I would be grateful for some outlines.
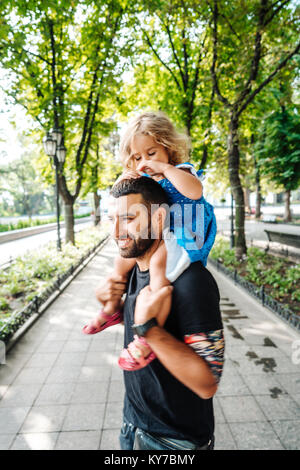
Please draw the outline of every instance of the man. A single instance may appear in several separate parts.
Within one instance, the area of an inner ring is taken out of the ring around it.
[[[147,366],[137,371],[124,372],[125,389],[124,418],[120,439],[122,449],[154,449],[158,450],[173,449],[213,449],[214,422],[212,397],[216,392],[222,369],[224,348],[223,329],[219,307],[219,292],[215,280],[201,262],[193,262],[175,281],[172,287],[165,287],[157,292],[151,292],[149,286],[149,266],[151,257],[160,243],[166,215],[165,207],[158,207],[151,217],[151,205],[165,204],[166,198],[164,192],[158,183],[149,178],[141,178],[121,181],[114,186],[111,193],[114,198],[114,203],[110,210],[110,217],[113,223],[113,234],[122,257],[136,257],[136,264],[128,278],[124,307],[125,347],[132,342],[134,333],[144,337],[152,349],[157,358]],[[104,285],[98,289],[97,298],[104,303],[115,298],[125,291],[124,280],[110,277]],[[163,328],[154,321],[172,293],[171,309]],[[135,210],[139,205],[147,208],[147,210]]]

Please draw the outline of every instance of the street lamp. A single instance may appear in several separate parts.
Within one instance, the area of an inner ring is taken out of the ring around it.
[[[66,153],[65,145],[61,145],[62,137],[62,131],[58,128],[54,128],[49,132],[47,133],[43,140],[44,149],[46,154],[51,158],[53,158],[55,168],[56,184],[56,204],[57,226],[57,247],[60,252],[61,250],[60,226],[59,219],[60,215],[59,198],[59,185],[58,174],[60,165],[64,164]]]

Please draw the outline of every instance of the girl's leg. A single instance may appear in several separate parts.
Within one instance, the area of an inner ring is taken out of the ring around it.
[[[127,279],[129,273],[133,268],[136,262],[135,258],[122,258],[121,256],[117,256],[115,259],[114,264],[114,273],[124,278],[124,282]],[[121,296],[120,298],[113,301],[111,301],[107,302],[103,308],[104,313],[110,315],[111,315],[117,311],[120,307]]]
[[[103,315],[103,313],[106,315],[112,315],[116,313],[116,318],[111,319],[112,324],[120,323],[122,319],[118,313],[121,308],[121,302],[122,296],[116,300],[107,302],[104,306],[101,312],[94,319],[89,322],[89,324],[84,326],[83,331],[86,334],[93,334],[98,333],[100,329],[104,324],[108,322],[108,318]],[[126,280],[129,272],[134,266],[136,262],[135,258],[127,259],[117,256],[114,263],[114,273],[120,276]]]
[[[150,275],[150,287],[152,291],[156,291],[165,286],[170,285],[169,281],[165,275],[166,269],[167,255],[167,251],[163,240],[156,251],[151,258],[150,263],[149,269]],[[128,347],[131,355],[136,359],[142,356],[146,357],[150,354],[151,348],[144,342],[140,342],[138,339],[132,342]],[[162,304],[161,310],[157,318],[158,324],[161,326],[163,326],[167,318],[170,311],[171,305],[171,299],[167,298]]]

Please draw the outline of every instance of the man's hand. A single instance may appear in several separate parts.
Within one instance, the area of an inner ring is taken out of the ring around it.
[[[163,324],[169,313],[171,304],[171,298],[173,287],[171,286],[165,286],[158,290],[159,291],[152,292],[149,285],[140,291],[136,301],[135,314],[135,324],[142,324],[152,318],[158,318],[159,324]],[[164,315],[165,318],[161,319],[162,313],[162,308],[163,304],[168,306],[168,311]]]
[[[96,289],[96,297],[98,301],[105,305],[106,302],[111,301],[115,301],[121,298],[126,289],[127,280],[121,276],[111,275]]]

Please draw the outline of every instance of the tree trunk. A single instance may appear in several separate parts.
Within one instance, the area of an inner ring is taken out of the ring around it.
[[[244,225],[245,227],[245,216],[244,195],[239,175],[239,167],[240,157],[239,150],[238,127],[239,126],[238,117],[233,111],[231,115],[229,130],[228,147],[228,155],[229,163],[228,165],[230,182],[235,202],[235,250],[237,259],[241,259],[247,251]]]
[[[256,204],[255,215],[255,219],[260,219],[261,215],[261,199],[262,201],[261,194],[260,175],[259,167],[257,163],[255,155],[253,155],[255,174],[256,196]],[[254,144],[254,138],[252,134],[251,139],[251,143]]]
[[[287,222],[291,222],[292,219],[290,205],[290,198],[291,192],[292,191],[288,190],[286,191],[285,192],[285,206],[284,221]]]
[[[74,212],[73,203],[71,202],[66,203],[66,201],[64,206],[65,216],[65,241],[66,243],[70,242],[74,245],[75,245],[74,224]]]
[[[101,196],[98,195],[96,190],[93,194],[94,198],[94,225],[96,226],[100,223],[101,219],[100,208],[100,204]]]

